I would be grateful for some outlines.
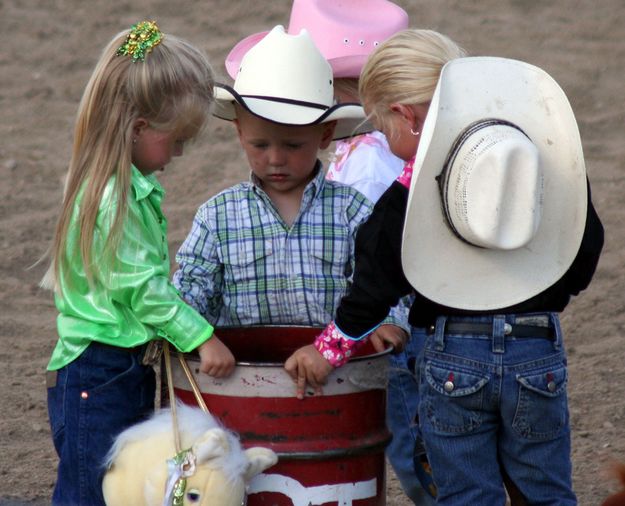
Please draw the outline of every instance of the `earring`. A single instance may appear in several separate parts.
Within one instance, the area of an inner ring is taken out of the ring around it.
[[[411,127],[410,131],[413,136],[417,136],[421,133],[418,131],[414,131]]]
[[[137,140],[136,138],[133,138],[132,143],[135,144],[136,144]]]

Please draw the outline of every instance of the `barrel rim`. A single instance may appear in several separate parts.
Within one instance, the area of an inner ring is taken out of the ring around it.
[[[249,326],[227,326],[216,328],[214,333],[218,335],[220,330],[231,330],[239,328],[258,328],[281,329],[319,329],[320,333],[324,327],[301,325],[253,325]],[[391,345],[383,351],[351,358],[350,358],[349,362],[365,361],[379,358],[391,354],[394,349]],[[255,367],[275,367],[284,368],[284,362],[254,362],[246,360],[242,361],[237,361],[234,363],[238,366]],[[187,358],[194,359],[200,361],[198,350],[192,350],[194,351],[182,354]]]

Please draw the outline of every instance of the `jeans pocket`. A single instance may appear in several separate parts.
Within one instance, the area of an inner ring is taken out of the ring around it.
[[[47,401],[49,421],[54,445],[59,453],[62,442],[63,433],[65,426],[65,403],[67,384],[67,368],[66,367],[57,371],[56,385],[47,389]]]
[[[154,369],[149,366],[145,366],[140,363],[140,355],[119,349],[104,349],[96,347],[89,347],[94,348],[91,353],[87,353],[86,359],[81,368],[81,390],[87,390],[91,408],[98,410],[98,416],[110,417],[110,423],[116,423],[120,420],[134,420],[143,416],[153,410],[155,389]]]
[[[422,372],[422,399],[424,411],[430,424],[439,432],[458,434],[471,432],[481,425],[482,419],[484,390],[491,377],[486,373],[452,363],[430,362],[424,365]]]
[[[512,426],[516,433],[523,438],[536,441],[553,439],[560,436],[567,423],[568,413],[566,387],[567,383],[567,370],[565,364],[561,363],[554,368],[529,371],[517,374],[516,379],[519,386],[518,404]]]
[[[81,363],[80,372],[80,381],[81,389],[91,392],[97,392],[105,389],[110,385],[122,380],[126,376],[131,374],[133,370],[137,367],[138,361],[134,354],[120,348],[110,347],[103,347],[96,345],[91,345],[85,350],[80,358]]]

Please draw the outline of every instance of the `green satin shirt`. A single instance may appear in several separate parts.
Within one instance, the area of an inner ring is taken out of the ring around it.
[[[66,251],[68,258],[66,272],[61,273],[55,301],[58,310],[57,327],[59,338],[48,365],[48,370],[57,370],[72,362],[94,341],[121,347],[134,347],[158,338],[168,339],[179,351],[186,352],[194,349],[212,336],[213,328],[198,312],[183,301],[169,279],[169,257],[166,236],[167,223],[161,209],[164,192],[155,175],[144,176],[133,165],[127,211],[118,248],[113,255],[97,258],[94,286],[89,287],[80,254],[72,254],[79,239],[78,213],[82,191],[77,198],[68,232]],[[115,214],[114,181],[113,177],[107,185],[99,209],[94,236],[93,251],[98,256],[104,249]]]

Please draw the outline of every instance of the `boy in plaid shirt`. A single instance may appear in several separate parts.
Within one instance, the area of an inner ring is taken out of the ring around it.
[[[202,205],[195,216],[191,231],[178,252],[179,269],[174,276],[174,282],[184,298],[216,327],[283,324],[321,326],[328,323],[349,285],[354,266],[354,239],[357,230],[371,212],[371,202],[351,187],[325,180],[322,164],[317,158],[318,150],[327,148],[332,140],[351,135],[364,116],[361,107],[353,104],[333,105],[332,70],[306,33],[295,36],[285,34],[282,27],[276,27],[244,57],[233,88],[222,84],[216,89],[217,117],[234,121],[251,169],[250,180],[226,189]],[[392,310],[384,325],[379,328],[380,335],[395,334],[401,342],[406,338],[407,308],[397,307]],[[291,65],[284,65],[284,58],[289,58]]]

